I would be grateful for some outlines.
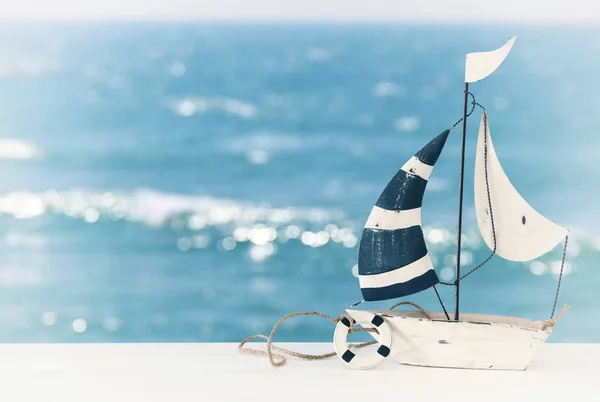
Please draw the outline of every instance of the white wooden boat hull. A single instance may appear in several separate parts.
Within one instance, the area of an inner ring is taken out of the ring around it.
[[[461,314],[461,321],[448,321],[443,313],[429,313],[432,319],[425,318],[419,311],[405,311],[387,310],[381,311],[347,310],[348,315],[364,328],[377,327],[371,323],[376,315],[382,317],[384,322],[378,326],[379,333],[370,333],[381,343],[392,342],[382,348],[387,353],[393,355],[398,362],[407,365],[450,368],[506,370],[525,370],[548,337],[551,332],[551,328],[544,329],[544,322],[511,317],[481,314]],[[352,361],[346,361],[348,356],[341,357],[347,352],[345,325],[340,323],[336,328],[334,342],[338,355],[354,368],[365,369],[375,367],[387,357],[376,354],[366,356],[357,354]]]

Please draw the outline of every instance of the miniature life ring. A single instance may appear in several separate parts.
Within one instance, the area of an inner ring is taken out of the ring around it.
[[[379,343],[379,347],[375,353],[367,355],[357,355],[348,348],[347,339],[350,329],[350,323],[347,317],[343,317],[336,326],[334,334],[334,346],[336,353],[346,364],[355,369],[370,369],[375,367],[382,363],[391,352],[392,334],[389,326],[382,317],[374,313],[369,313],[372,318],[370,322],[366,321],[354,322],[363,325],[363,327],[373,327],[377,328],[378,334],[374,334]]]

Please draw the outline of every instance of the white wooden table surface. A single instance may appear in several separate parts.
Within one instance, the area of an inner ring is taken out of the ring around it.
[[[338,357],[320,361],[303,361],[291,358],[284,367],[272,368],[265,357],[240,354],[234,343],[194,344],[0,344],[0,402],[33,401],[37,402],[152,401],[257,401],[388,401],[524,401],[600,401],[600,344],[546,344],[526,372],[456,370],[399,366],[391,357],[375,369],[366,371],[349,369]],[[307,343],[279,345],[310,353],[332,351],[332,344]]]

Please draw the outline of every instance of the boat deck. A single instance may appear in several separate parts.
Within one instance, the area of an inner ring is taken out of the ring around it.
[[[431,401],[546,401],[551,400],[598,401],[600,390],[599,374],[600,344],[546,344],[526,372],[458,370],[400,366],[391,358],[372,371],[352,370],[336,357],[319,361],[302,361],[292,358],[282,367],[272,368],[265,357],[240,354],[235,343],[180,344],[0,344],[0,400],[9,402],[32,401],[88,402],[101,401],[119,402],[190,401],[256,401],[301,402],[414,400]],[[281,344],[281,346],[309,353],[332,351],[331,343],[307,343],[303,344]]]
[[[529,329],[539,330],[543,328],[544,322],[540,320],[533,320],[517,317],[504,316],[488,314],[470,313],[461,313],[459,322],[467,322],[481,324],[495,324],[516,326]],[[406,317],[424,319],[425,318],[421,312],[413,310],[369,310],[385,317]],[[434,321],[439,321],[444,322],[455,323],[458,321],[448,320],[443,312],[427,312]]]

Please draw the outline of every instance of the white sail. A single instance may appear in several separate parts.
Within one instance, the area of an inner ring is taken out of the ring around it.
[[[470,83],[478,81],[493,73],[503,62],[512,48],[517,37],[515,36],[501,47],[495,50],[486,52],[480,52],[470,53],[466,55],[465,82]]]
[[[487,134],[487,173],[496,237],[496,253],[502,258],[513,261],[526,261],[534,259],[544,254],[552,249],[568,234],[567,230],[548,220],[531,207],[515,189],[504,172],[496,155],[491,138],[487,117],[487,112],[483,112],[480,126],[477,146],[475,166],[474,189],[476,215],[480,231],[485,242],[491,250],[494,245],[485,174],[485,140]]]

